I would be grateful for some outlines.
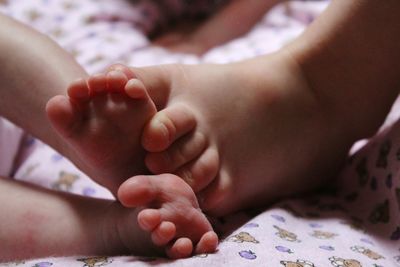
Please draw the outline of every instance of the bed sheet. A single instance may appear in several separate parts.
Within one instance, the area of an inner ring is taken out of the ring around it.
[[[132,256],[102,257],[87,255],[59,258],[49,258],[3,264],[7,266],[202,266],[298,266],[302,267],[325,266],[364,266],[385,267],[400,266],[400,220],[399,216],[400,194],[399,152],[400,142],[399,124],[391,126],[398,116],[394,114],[389,120],[387,129],[374,139],[355,153],[339,178],[338,183],[342,189],[337,195],[324,194],[311,196],[304,199],[291,199],[264,210],[243,212],[224,218],[221,222],[224,234],[217,253],[200,255],[187,259],[175,261],[156,258],[147,258]],[[168,52],[161,48],[151,46],[145,34],[152,25],[139,23],[141,12],[147,8],[146,1],[136,1],[138,5],[129,5],[125,0],[84,0],[80,1],[66,0],[35,0],[29,1],[9,0],[7,5],[0,6],[3,12],[32,26],[50,36],[74,55],[81,64],[91,73],[101,71],[110,64],[118,62],[136,66],[170,63],[182,63],[193,64],[206,62],[219,63],[231,62],[275,51],[300,34],[304,29],[327,5],[327,1],[317,2],[294,1],[276,7],[257,24],[251,32],[242,37],[210,51],[202,57]],[[15,171],[16,179],[24,180],[50,188],[93,197],[113,198],[108,191],[94,183],[59,154],[35,139],[25,136],[18,166]]]

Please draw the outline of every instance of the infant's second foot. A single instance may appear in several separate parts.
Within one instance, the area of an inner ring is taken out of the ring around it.
[[[195,253],[209,253],[214,252],[218,243],[218,239],[207,219],[200,209],[195,196],[191,188],[183,181],[180,178],[170,174],[165,174],[156,176],[137,176],[129,179],[121,185],[118,194],[118,198],[125,207],[130,208],[142,208],[137,217],[138,223],[141,229],[150,233],[153,244],[160,247],[166,247],[166,254],[172,258],[182,258],[187,257]],[[124,226],[124,233],[128,233],[121,237],[127,246],[136,244],[129,241],[129,224]]]
[[[56,96],[49,101],[46,108],[49,119],[56,130],[73,149],[73,161],[96,181],[109,189],[115,194],[120,184],[125,180],[133,175],[147,173],[144,164],[144,151],[141,146],[140,141],[142,130],[145,124],[156,112],[155,106],[150,99],[144,86],[138,79],[129,79],[123,72],[113,71],[106,74],[94,75],[87,80],[80,80],[71,84],[68,90],[68,97],[62,96]]]
[[[282,52],[276,54],[234,64],[224,65],[170,65],[131,70],[140,75],[141,80],[145,83],[151,97],[161,109],[146,126],[143,133],[142,142],[145,148],[150,153],[146,157],[146,164],[153,173],[171,172],[180,176],[191,185],[199,197],[203,210],[217,216],[221,216],[245,208],[270,204],[280,198],[291,196],[311,190],[325,183],[344,158],[351,143],[344,129],[333,119],[308,85],[298,65],[288,53]]]

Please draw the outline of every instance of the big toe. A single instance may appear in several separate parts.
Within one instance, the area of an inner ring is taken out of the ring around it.
[[[160,206],[164,203],[182,202],[184,201],[190,205],[191,207],[198,208],[198,204],[195,197],[192,189],[181,179],[179,177],[172,174],[163,174],[159,175],[141,175],[135,176],[125,181],[120,187],[118,191],[118,198],[125,207],[133,207],[146,206],[156,202]]]
[[[133,207],[138,207],[147,205],[157,198],[159,195],[159,187],[151,181],[153,180],[146,176],[135,176],[125,181],[120,187],[118,191],[118,198],[124,206],[132,208]]]
[[[160,152],[166,149],[175,141],[186,134],[190,133],[195,128],[197,123],[196,118],[192,111],[184,105],[177,105],[165,109],[157,113],[145,127],[142,137],[142,144],[145,149],[150,152]]]
[[[48,101],[46,105],[46,112],[49,119],[52,125],[61,136],[68,138],[72,136],[76,130],[81,118],[80,114],[77,107],[65,96],[55,96]]]
[[[216,251],[219,241],[217,234],[213,231],[209,231],[202,236],[200,240],[197,244],[195,248],[195,253],[197,254],[212,253]]]

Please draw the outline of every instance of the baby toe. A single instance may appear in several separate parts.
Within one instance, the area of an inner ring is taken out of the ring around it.
[[[203,189],[212,182],[215,178],[218,172],[219,168],[219,157],[217,151],[213,148],[208,148],[199,157],[176,171],[175,174],[183,179],[187,183],[192,187],[193,191],[197,193]]]
[[[148,94],[144,85],[140,80],[136,79],[130,79],[126,84],[124,90],[126,94],[130,97],[134,99],[144,99],[149,98]]]
[[[193,245],[192,241],[188,238],[179,238],[170,246],[172,247],[167,248],[166,251],[167,256],[173,259],[187,258],[188,257],[192,255],[193,251]]]
[[[150,153],[145,157],[146,165],[150,171],[156,174],[162,173],[173,172],[190,161],[194,159],[200,155],[206,147],[207,143],[206,139],[204,135],[198,132],[197,132],[192,135],[185,136],[178,140],[173,144],[165,151],[157,153]]]
[[[92,76],[88,78],[87,83],[90,91],[90,95],[93,96],[94,96],[108,92],[107,91],[107,78],[106,74],[95,74],[97,75],[92,75]]]
[[[192,131],[196,127],[197,123],[196,119],[193,113],[186,107],[182,105],[178,105],[173,107],[167,108],[157,113],[150,121],[146,126],[143,133],[142,140],[142,144],[144,148],[150,152],[160,152],[168,148],[174,141],[188,133]]]
[[[118,198],[121,203],[126,207],[136,207],[143,206],[147,205],[153,201],[156,200],[159,195],[159,186],[153,185],[153,179],[150,179],[150,177],[141,175],[142,176],[136,176],[131,178],[127,180],[119,187],[118,194]]]
[[[46,105],[46,112],[49,119],[52,125],[59,134],[65,138],[70,138],[80,131],[80,127],[79,126],[81,122],[82,116],[78,109],[67,97],[63,96],[56,96],[50,99]]]
[[[211,231],[209,231],[202,236],[200,240],[195,247],[195,252],[196,254],[211,253],[215,252],[217,248],[219,240],[217,235],[215,232]]]
[[[140,211],[137,218],[138,223],[141,228],[146,231],[152,231],[161,224],[162,220],[161,219],[161,215],[158,209],[145,209],[141,211]]]
[[[176,229],[175,225],[171,222],[162,222],[153,230],[151,234],[151,238],[154,244],[158,246],[162,246],[166,245],[174,238],[176,233]]]
[[[126,84],[128,81],[128,79],[126,75],[122,71],[118,71],[114,70],[115,71],[111,71],[106,74],[107,86],[108,93],[109,92],[123,92]]]
[[[73,101],[78,103],[83,102],[87,102],[90,98],[90,93],[89,88],[86,81],[84,79],[80,79],[76,81],[72,83],[71,83],[67,90],[67,93],[68,95]]]

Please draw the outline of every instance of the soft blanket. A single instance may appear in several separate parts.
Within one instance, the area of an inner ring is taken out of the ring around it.
[[[301,199],[292,199],[279,203],[262,211],[251,211],[226,217],[222,222],[225,232],[217,253],[206,255],[198,255],[188,259],[173,261],[165,259],[130,256],[110,257],[93,257],[89,255],[61,258],[49,258],[3,264],[7,266],[149,266],[153,265],[196,266],[294,266],[305,267],[330,266],[341,267],[350,266],[387,267],[400,266],[400,124],[396,122],[399,109],[395,109],[386,127],[378,135],[368,142],[360,143],[356,152],[349,158],[348,163],[337,180],[339,191],[335,195],[320,194]],[[274,8],[247,35],[210,51],[202,57],[171,53],[161,48],[152,46],[146,36],[146,32],[152,27],[151,20],[142,21],[141,14],[149,8],[148,1],[135,1],[135,6],[123,0],[83,0],[79,1],[67,0],[11,0],[0,6],[1,11],[29,25],[50,36],[74,55],[81,64],[91,73],[100,71],[110,64],[118,62],[138,66],[178,62],[192,64],[207,62],[226,63],[275,51],[301,33],[304,29],[326,6],[327,2],[315,2],[293,1]],[[94,183],[63,157],[39,141],[28,136],[6,134],[4,138],[15,137],[17,141],[7,143],[10,147],[7,151],[7,157],[21,144],[18,154],[20,161],[11,171],[16,179],[28,181],[45,187],[93,197],[113,198],[108,191]],[[21,131],[0,121],[0,129],[7,127],[8,133]]]

